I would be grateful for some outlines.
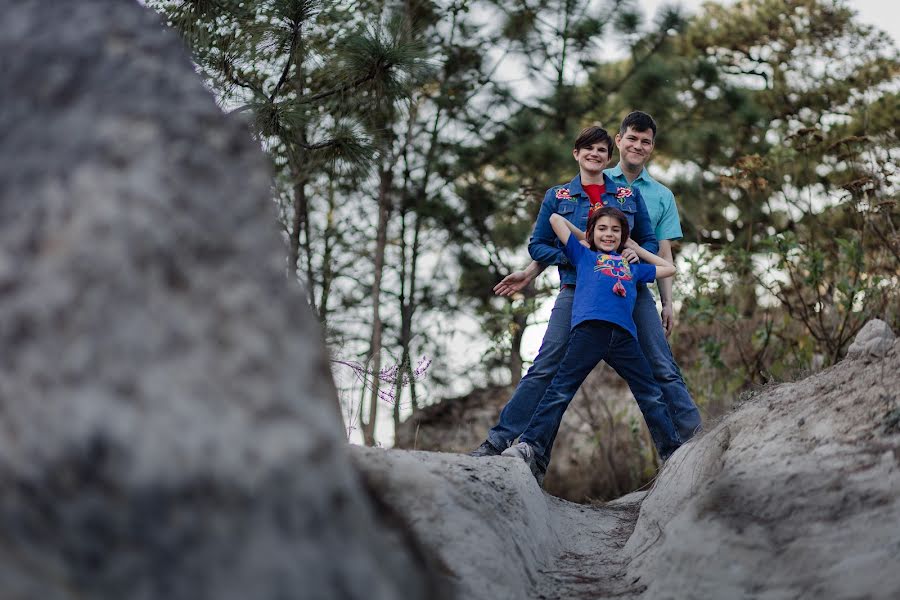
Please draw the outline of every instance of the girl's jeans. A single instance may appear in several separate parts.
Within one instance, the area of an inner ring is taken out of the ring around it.
[[[636,339],[624,328],[602,321],[593,320],[582,322],[571,331],[565,356],[554,378],[544,394],[520,440],[533,446],[538,464],[546,465],[549,461],[549,454],[565,410],[587,376],[601,360],[605,360],[628,384],[643,415],[660,456],[665,459],[680,446],[681,442],[663,399],[661,390],[652,376],[650,367]]]
[[[504,449],[513,443],[521,434],[529,423],[537,405],[556,373],[564,356],[569,338],[574,288],[569,287],[560,289],[538,354],[532,366],[519,383],[512,397],[503,409],[498,423],[488,434],[489,441],[497,448]],[[688,391],[667,343],[652,293],[645,285],[639,285],[635,309],[633,313],[642,350],[650,365],[653,375],[663,392],[663,397],[681,439],[686,442],[700,426],[700,415]]]

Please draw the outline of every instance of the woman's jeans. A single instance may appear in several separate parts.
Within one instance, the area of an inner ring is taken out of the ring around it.
[[[564,412],[587,376],[601,360],[605,360],[628,384],[639,406],[660,456],[665,460],[681,443],[662,396],[662,392],[652,376],[650,367],[636,339],[625,329],[603,321],[591,320],[580,323],[571,331],[565,356],[556,374],[541,400],[520,439],[533,447],[538,464],[548,465],[550,452]]]
[[[519,383],[513,395],[502,411],[498,423],[488,434],[488,439],[497,449],[504,449],[513,443],[527,427],[537,406],[554,377],[565,355],[570,331],[574,288],[566,287],[559,292],[538,354],[532,366]],[[639,285],[635,309],[633,314],[642,351],[650,365],[653,375],[662,391],[664,400],[681,439],[686,442],[699,427],[701,422],[700,415],[687,389],[667,342],[652,293],[645,285]],[[546,452],[548,458],[552,447]]]

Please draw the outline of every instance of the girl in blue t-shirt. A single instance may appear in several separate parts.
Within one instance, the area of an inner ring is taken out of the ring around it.
[[[570,335],[566,352],[558,371],[542,398],[519,442],[501,454],[524,458],[536,476],[546,470],[549,454],[564,412],[586,377],[601,360],[605,360],[628,384],[642,412],[660,457],[665,460],[681,443],[650,367],[639,346],[632,314],[637,293],[635,284],[672,276],[676,271],[674,266],[630,240],[626,215],[614,207],[602,207],[590,215],[585,234],[559,214],[551,215],[550,224],[563,245],[566,257],[576,269],[576,284]],[[648,264],[630,264],[621,254],[627,247]]]

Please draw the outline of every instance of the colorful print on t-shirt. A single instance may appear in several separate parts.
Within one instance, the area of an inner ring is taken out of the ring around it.
[[[598,271],[605,275],[628,281],[632,279],[631,269],[628,262],[618,255],[612,255],[604,253],[598,253],[594,271]]]

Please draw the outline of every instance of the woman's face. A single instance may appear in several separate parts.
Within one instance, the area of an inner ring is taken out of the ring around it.
[[[595,226],[593,231],[594,239],[594,245],[599,249],[606,252],[617,251],[621,242],[622,234],[622,228],[618,219],[610,216],[601,216]]]

